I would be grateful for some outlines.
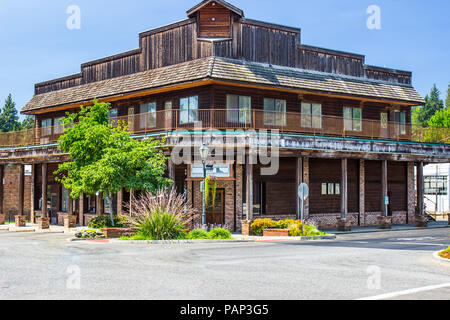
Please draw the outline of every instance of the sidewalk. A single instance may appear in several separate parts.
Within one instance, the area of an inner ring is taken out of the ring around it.
[[[27,223],[25,227],[16,227],[14,223],[9,223],[11,224],[0,225],[0,231],[19,232],[26,232],[47,233],[75,233],[80,230],[85,228],[78,227],[76,228],[72,228],[68,229],[63,226],[54,225],[50,225],[50,229],[39,230],[37,224],[35,224]]]
[[[391,229],[380,229],[377,227],[353,227],[351,231],[338,231],[335,229],[325,229],[321,231],[338,235],[339,234],[345,234],[364,233],[383,232],[398,231],[417,230],[421,230],[441,228],[450,228],[450,225],[448,225],[448,221],[438,221],[436,222],[429,222],[427,228],[419,228],[414,226],[414,224],[402,225],[393,225]]]

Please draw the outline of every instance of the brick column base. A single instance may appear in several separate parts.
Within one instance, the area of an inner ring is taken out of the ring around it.
[[[414,220],[415,226],[418,227],[427,227],[428,225],[428,217],[425,215],[415,215]]]
[[[392,217],[386,216],[388,217],[383,216],[379,216],[378,218],[377,216],[378,223],[378,227],[381,229],[391,229],[392,225]]]
[[[50,223],[50,218],[41,218],[43,217],[37,219],[37,221],[38,229],[42,229],[41,230],[45,229],[49,229]]]
[[[0,225],[4,225],[5,223],[6,215],[2,214],[0,214]],[[449,222],[450,220],[450,215],[449,217]]]
[[[351,220],[349,219],[337,218],[337,227],[336,225],[337,231],[350,231],[351,229]]]
[[[15,218],[15,226],[18,227],[25,227],[26,225],[26,217],[22,215],[16,215]]]
[[[247,220],[241,220],[241,225],[242,235],[246,236],[250,236],[251,235],[251,231],[250,224],[251,226],[251,221]]]

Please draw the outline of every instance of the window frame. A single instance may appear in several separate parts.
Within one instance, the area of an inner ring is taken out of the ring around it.
[[[157,102],[155,101],[151,101],[153,102],[149,102],[140,104],[139,109],[140,116],[139,117],[139,122],[140,128],[156,128],[157,124],[156,122]],[[152,110],[155,110],[153,111],[148,111],[150,110],[150,106],[152,106]],[[142,112],[144,107],[146,112]]]
[[[301,116],[300,124],[302,128],[318,129],[322,129],[322,104],[320,103],[310,102],[306,101],[302,101],[300,106]],[[317,116],[314,112],[314,106],[319,106],[320,113]],[[308,108],[308,112],[304,112],[305,109]],[[315,121],[318,120],[320,121]]]
[[[358,132],[362,132],[362,126],[363,128],[362,119],[362,108],[358,107],[343,106],[343,113],[344,129],[345,131]],[[346,114],[346,110],[352,111],[351,112],[351,117],[349,118]],[[359,117],[355,117],[355,111],[358,110],[360,114],[359,113]],[[351,126],[347,125],[351,123]],[[354,124],[356,123],[357,125]]]
[[[180,109],[179,124],[188,124],[193,123],[199,121],[198,113],[199,109],[199,98],[197,94],[196,96],[192,96],[181,98],[180,99]],[[183,109],[182,101],[187,99],[187,109]],[[191,104],[191,100],[196,102],[196,106],[194,108]],[[183,120],[183,116],[186,112],[187,116],[187,120]],[[195,117],[192,117],[192,114],[195,114]],[[195,118],[196,119],[191,119],[191,118]]]
[[[264,116],[264,125],[271,126],[275,126],[277,127],[282,126],[282,127],[287,125],[286,111],[287,107],[287,101],[283,99],[269,98],[264,98],[263,100]],[[282,108],[284,109],[282,112],[278,112],[277,108],[280,101],[282,104]],[[266,103],[270,101],[274,102],[272,103],[271,109],[267,109],[268,104]],[[282,118],[279,118],[280,113],[281,113]],[[267,120],[271,120],[270,122]],[[280,120],[282,121],[277,121]]]
[[[232,94],[227,94],[226,97],[227,121],[231,123],[250,124],[251,122],[251,115],[252,101],[251,96],[247,96]],[[233,106],[230,102],[230,98],[237,98],[237,106]],[[244,99],[247,99],[248,105],[246,106],[247,103],[244,103]]]

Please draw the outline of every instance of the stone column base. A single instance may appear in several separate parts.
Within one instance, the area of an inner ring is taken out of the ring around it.
[[[414,220],[415,226],[418,227],[427,227],[428,225],[428,217],[425,215],[415,215]]]
[[[0,214],[0,225],[4,225],[5,223],[6,215],[4,214]],[[450,220],[450,215],[449,217],[449,222]]]
[[[241,220],[241,230],[242,235],[246,236],[250,236],[251,234],[251,221],[249,220]]]
[[[18,227],[25,227],[26,225],[26,216],[20,215],[16,215],[15,218],[15,226]]]
[[[391,229],[392,225],[392,217],[387,216],[379,216],[378,218],[377,216],[378,225],[379,229]]]
[[[77,220],[77,216],[71,215],[65,215],[64,218],[64,227],[67,228],[72,228],[76,227]]]
[[[349,219],[345,218],[346,219],[341,218],[337,218],[337,227],[336,225],[337,231],[350,231],[351,229],[351,221]]]
[[[45,229],[49,229],[50,225],[50,218],[38,218],[37,221],[38,229],[42,229],[41,230]]]

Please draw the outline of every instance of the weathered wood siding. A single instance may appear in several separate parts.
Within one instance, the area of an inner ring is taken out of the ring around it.
[[[231,11],[224,7],[218,4],[213,5],[210,3],[204,7],[198,12],[199,30],[199,38],[231,38]]]

